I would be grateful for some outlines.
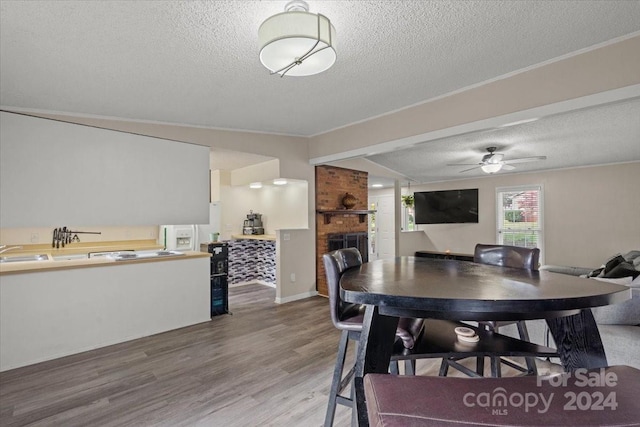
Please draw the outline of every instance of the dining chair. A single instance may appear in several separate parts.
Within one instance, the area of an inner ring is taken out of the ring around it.
[[[324,426],[329,427],[333,425],[337,403],[353,408],[355,400],[355,389],[352,385],[350,397],[339,395],[352,381],[355,370],[354,365],[343,378],[344,367],[349,341],[352,340],[358,343],[363,326],[364,312],[364,306],[345,302],[340,298],[339,285],[340,278],[346,270],[360,266],[363,262],[360,252],[355,248],[346,248],[333,251],[322,256],[327,280],[330,306],[330,312],[332,323],[338,330],[342,331],[329,395],[329,399]],[[396,340],[401,343],[403,348],[410,349],[414,346],[423,329],[423,319],[409,318],[400,318],[396,332]],[[415,359],[404,360],[405,374],[410,375],[415,375]],[[390,371],[395,374],[399,373],[398,362],[395,360],[390,363]]]
[[[361,424],[373,427],[394,426],[421,426],[425,427],[466,426],[522,427],[531,425],[576,427],[589,426],[637,426],[640,419],[640,406],[636,400],[640,392],[640,370],[633,367],[620,365],[585,370],[584,376],[576,376],[571,373],[565,373],[552,377],[541,378],[529,376],[475,379],[428,376],[405,377],[380,374],[367,374],[363,381],[366,410],[360,420]],[[613,387],[601,387],[594,393],[595,388],[585,388],[584,378],[602,381],[614,377]],[[604,404],[589,400],[585,403],[581,397],[576,400],[575,396],[590,396],[599,393],[608,396]],[[518,396],[536,396],[535,402],[527,399],[526,405],[511,399]]]
[[[539,266],[539,260],[540,250],[537,248],[527,248],[515,246],[504,245],[476,244],[474,251],[474,262],[478,263],[503,267],[517,268],[537,271]],[[491,356],[491,364],[492,376],[497,377],[501,377],[501,371],[500,362],[529,375],[537,375],[537,370],[534,356],[529,356],[525,357],[526,369],[519,365],[508,360],[504,359],[499,356]],[[525,321],[520,320],[518,321],[486,321],[478,322],[480,327],[492,332],[499,332],[500,327],[506,326],[512,324],[516,325],[520,339],[527,342],[531,342],[529,336]],[[476,368],[477,372],[482,376],[484,368],[484,357],[478,357]]]

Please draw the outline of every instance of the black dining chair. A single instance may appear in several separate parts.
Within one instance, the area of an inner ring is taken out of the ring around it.
[[[355,391],[352,385],[350,398],[339,394],[352,382],[355,370],[355,365],[343,378],[344,364],[350,339],[358,343],[363,326],[364,306],[357,304],[347,303],[340,298],[339,285],[340,278],[346,270],[359,267],[362,263],[361,253],[355,248],[344,248],[323,255],[323,262],[327,280],[332,323],[337,329],[342,331],[329,395],[329,399],[324,426],[329,427],[333,425],[337,403],[353,408],[355,400]],[[402,343],[402,347],[406,349],[413,348],[423,329],[423,319],[409,318],[400,318],[396,332],[396,341]],[[415,359],[410,360],[404,360],[405,373],[409,375],[415,375]],[[397,359],[390,363],[391,373],[399,374]]]
[[[517,268],[537,271],[539,266],[539,260],[540,250],[537,248],[528,248],[505,245],[477,244],[474,250],[474,262],[482,264],[493,265],[503,267]],[[501,377],[501,370],[500,363],[503,363],[529,375],[537,375],[537,370],[535,360],[535,355],[525,357],[526,369],[519,365],[510,361],[497,356],[491,356],[491,364],[492,376],[497,377]],[[499,332],[500,327],[515,324],[517,328],[520,339],[529,343],[530,340],[525,321],[521,320],[519,321],[486,321],[478,322],[480,327],[492,332]],[[478,374],[482,375],[484,368],[484,357],[478,357],[476,368]],[[446,369],[444,365],[447,361],[443,361],[443,367],[446,375]]]

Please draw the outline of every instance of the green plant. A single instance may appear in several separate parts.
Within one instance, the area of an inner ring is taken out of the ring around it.
[[[402,195],[401,198],[402,200],[402,204],[406,207],[410,208],[414,206],[414,195],[412,194],[410,195]]]
[[[505,220],[511,222],[520,222],[524,221],[523,215],[521,211],[519,210],[505,210]]]

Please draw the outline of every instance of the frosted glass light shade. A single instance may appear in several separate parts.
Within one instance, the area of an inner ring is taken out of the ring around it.
[[[272,16],[263,22],[258,31],[260,47],[260,59],[263,65],[273,73],[285,74],[289,76],[306,76],[316,74],[324,71],[331,67],[336,61],[335,41],[335,29],[328,18],[322,15],[301,11],[289,11]],[[287,71],[289,65],[296,63],[301,58],[303,59]],[[311,54],[304,57],[314,46],[318,43]]]
[[[490,163],[481,166],[482,171],[486,173],[494,173],[500,171],[502,167],[502,163]]]

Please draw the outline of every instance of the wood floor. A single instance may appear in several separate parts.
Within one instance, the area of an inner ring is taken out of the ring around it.
[[[233,315],[217,316],[209,322],[80,354],[0,373],[0,426],[306,426],[319,426],[323,423],[339,333],[330,323],[327,298],[316,297],[281,305],[274,304],[275,289],[260,285],[249,285],[230,289],[230,307]],[[439,361],[418,361],[418,374],[437,374]],[[335,426],[349,426],[349,408],[338,406]]]

